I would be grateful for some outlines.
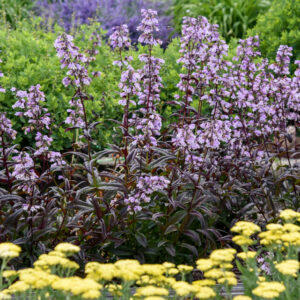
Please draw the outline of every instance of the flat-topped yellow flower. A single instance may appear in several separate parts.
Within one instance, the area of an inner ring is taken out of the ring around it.
[[[235,300],[252,300],[252,298],[248,296],[243,295],[240,295],[236,296],[232,299]]]
[[[80,251],[80,247],[77,246],[69,243],[59,243],[54,249],[54,250],[62,253],[68,256],[78,253]]]
[[[224,276],[226,277],[222,277],[217,280],[219,284],[235,285],[237,285],[237,281],[236,277],[232,276]]]
[[[167,296],[169,295],[169,291],[167,289],[159,287],[151,286],[147,286],[143,287],[137,288],[135,295],[135,296],[139,297],[156,296]]]
[[[202,271],[206,271],[212,268],[216,265],[216,262],[213,262],[210,258],[208,259],[198,259],[196,263],[197,264],[197,268]]]
[[[164,262],[162,265],[167,269],[174,268],[175,266],[175,264],[173,263],[168,262]]]
[[[18,272],[14,270],[5,270],[3,273],[3,277],[5,278],[9,278],[7,279],[11,278],[16,277],[18,276]]]
[[[195,293],[197,290],[197,288],[195,286],[188,283],[184,281],[176,281],[172,286],[172,287],[175,291],[177,295],[183,297],[183,296],[187,296],[191,293]]]
[[[217,263],[228,262],[229,262],[233,261],[235,255],[237,251],[236,250],[232,248],[227,248],[229,249],[219,249],[215,250],[211,253],[210,258],[211,260]]]
[[[8,300],[12,299],[10,295],[2,292],[0,292],[0,300]]]
[[[241,252],[237,254],[237,258],[238,257],[244,260],[251,259],[256,257],[257,253],[256,251],[249,251],[245,252]]]
[[[215,291],[212,288],[203,286],[204,287],[200,287],[199,291],[196,292],[195,297],[199,299],[207,299],[214,298],[216,295]]]
[[[164,274],[167,270],[166,269],[163,265],[157,264],[143,264],[140,269],[140,272],[143,274],[145,274],[153,276],[160,276]],[[168,274],[169,273],[171,269],[173,269],[173,273],[175,276],[178,272],[179,271],[174,271],[175,268],[168,269]]]
[[[151,296],[144,298],[144,300],[165,300],[166,298],[159,296]]]
[[[59,277],[55,275],[39,270],[29,268],[27,269],[23,269],[19,271],[18,272],[20,280],[20,281],[24,282],[34,289],[42,289],[47,287],[51,287],[51,286],[55,281],[59,280]]]
[[[247,236],[241,235],[237,235],[232,238],[232,241],[236,244],[240,246],[248,246],[254,244],[254,241],[250,238]]]
[[[268,299],[272,299],[277,297],[285,290],[285,286],[281,283],[272,281],[274,282],[260,282],[258,286],[254,289],[252,291],[253,294],[260,297]]]
[[[53,289],[58,290],[64,292],[69,292],[76,296],[82,296],[82,295],[87,293],[91,293],[91,291],[98,291],[102,289],[103,286],[95,281],[91,279],[87,278],[82,278],[74,276],[75,277],[61,278],[59,279],[54,282],[53,281],[52,287]],[[98,293],[94,292],[94,295]],[[99,292],[99,294],[98,298],[100,294]]]
[[[19,293],[21,293],[25,292],[30,289],[30,285],[29,285],[26,283],[21,281],[17,281],[8,287],[5,291],[5,293],[12,295]]]
[[[56,266],[60,267],[64,269],[73,269],[75,270],[79,268],[79,266],[77,263],[70,260],[64,257],[55,256],[46,254],[42,254],[36,262],[34,262],[34,264],[35,268],[43,270],[46,270],[52,267]]]
[[[290,275],[296,277],[297,277],[300,266],[300,263],[296,260],[286,260],[282,262],[275,265],[275,268],[281,273],[285,275]]]
[[[300,212],[297,212],[291,209],[287,209],[283,210],[280,214],[280,218],[286,221],[294,221],[296,220],[300,221]]]
[[[187,273],[192,271],[193,269],[193,267],[188,265],[178,265],[177,268],[180,272],[184,272]]]
[[[87,274],[87,278],[90,278],[96,281],[103,281],[101,280],[107,281],[111,281],[117,274],[117,269],[115,265],[110,263],[105,264],[103,263],[94,262],[90,262],[85,265],[85,273]]]
[[[204,276],[207,278],[217,279],[222,277],[224,274],[223,270],[219,269],[212,269],[210,270],[209,270],[205,272],[204,271]]]
[[[261,231],[261,228],[257,225],[251,222],[245,221],[238,221],[231,229],[232,232],[238,233],[247,237],[249,237],[254,234]]]
[[[193,285],[198,286],[212,286],[216,285],[216,282],[214,280],[208,279],[203,279],[201,280],[197,280],[192,282]]]
[[[7,261],[16,257],[18,257],[21,251],[21,248],[18,246],[12,243],[6,242],[2,243],[0,243],[0,258]]]

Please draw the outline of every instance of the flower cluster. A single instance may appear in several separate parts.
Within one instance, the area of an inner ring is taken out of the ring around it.
[[[169,180],[162,176],[142,176],[138,178],[136,189],[134,193],[124,200],[125,204],[128,205],[128,210],[131,211],[137,212],[141,210],[142,208],[142,203],[148,203],[152,200],[150,196],[155,192],[164,190],[168,185],[169,184]]]

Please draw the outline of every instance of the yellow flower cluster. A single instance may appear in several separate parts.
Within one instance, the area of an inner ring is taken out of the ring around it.
[[[297,212],[290,209],[287,209],[283,211],[280,214],[280,218],[286,221],[292,221],[292,222],[296,221],[300,222],[300,212]]]
[[[268,246],[273,246],[277,245],[282,246],[287,246],[291,245],[296,246],[300,246],[300,226],[299,226],[295,224],[288,223],[283,225],[279,224],[270,224],[266,225],[267,231],[260,233],[259,236],[261,239],[260,243],[263,245]]]
[[[219,284],[236,285],[237,281],[236,277],[234,273],[230,271],[233,267],[231,263],[234,259],[234,255],[236,254],[236,250],[231,248],[227,249],[219,249],[213,251],[208,259],[199,259],[196,263],[198,269],[204,272],[204,276],[209,280],[213,280],[214,282],[218,282]]]
[[[14,244],[7,242],[0,244],[0,257],[2,260],[9,261],[9,260],[19,256],[20,252],[21,252],[21,248],[18,246]]]
[[[285,287],[282,283],[278,282],[260,282],[258,286],[251,292],[255,295],[264,298],[269,299],[273,299],[277,297],[284,291],[285,291]]]
[[[100,294],[100,289],[102,289],[102,285],[89,278],[82,278],[74,276],[75,277],[61,278],[53,282],[52,287],[55,290],[62,291],[68,293],[70,293],[76,296],[80,296],[84,299],[97,299],[100,297],[101,293]]]
[[[231,229],[231,231],[239,234],[232,239],[237,245],[244,246],[248,246],[253,244],[255,242],[249,237],[252,235],[261,231],[260,227],[257,225],[251,222],[245,221],[238,221]]]
[[[297,277],[300,266],[300,265],[299,261],[295,260],[286,260],[282,262],[275,265],[275,268],[281,273],[285,275],[290,275],[294,277]]]

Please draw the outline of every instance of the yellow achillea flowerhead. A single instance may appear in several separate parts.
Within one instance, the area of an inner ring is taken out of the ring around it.
[[[144,300],[165,300],[166,298],[158,296],[151,296],[144,298]]]
[[[216,294],[212,288],[203,286],[203,288],[202,286],[196,294],[195,293],[196,298],[201,299],[207,299],[212,298],[216,296]]]
[[[10,300],[11,298],[11,296],[7,294],[2,291],[1,293],[0,291],[0,300]]]
[[[54,250],[62,253],[67,256],[69,256],[78,253],[80,251],[80,247],[77,246],[69,243],[59,243],[54,249]]]
[[[300,232],[300,226],[296,225],[297,224],[288,223],[286,224],[284,224],[282,228],[283,231],[286,232]]]
[[[201,280],[193,281],[192,284],[196,286],[212,286],[216,285],[216,282],[214,280],[208,279],[203,279]]]
[[[261,231],[261,228],[257,225],[251,222],[245,221],[238,221],[231,229],[232,232],[238,233],[247,237],[249,237],[254,234]]]
[[[46,287],[51,287],[52,283],[59,279],[59,277],[55,275],[39,270],[28,268],[29,269],[25,269],[18,271],[19,277],[21,282],[22,281],[32,287],[30,288],[37,289],[42,289]]]
[[[219,249],[215,250],[211,253],[210,258],[211,260],[217,263],[228,262],[230,262],[234,260],[234,256],[237,251],[236,250],[232,248],[227,248],[229,249]]]
[[[278,282],[261,282],[256,288],[252,290],[252,293],[257,296],[268,299],[272,299],[278,297],[282,291],[283,292],[285,290],[285,286],[282,283]]]
[[[286,233],[281,236],[281,240],[287,244],[287,246],[290,245],[296,246],[300,246],[300,232],[289,232],[291,233]]]
[[[156,277],[158,276],[162,276],[167,270],[163,265],[157,264],[143,264],[140,269],[140,272],[142,272],[142,274],[145,274]],[[178,272],[179,271],[174,271],[175,268],[172,268],[168,270],[168,273],[170,273],[170,270],[173,269],[173,273],[175,276]]]
[[[242,246],[246,246],[251,245],[255,242],[252,239],[247,236],[241,235],[237,235],[232,238],[232,241],[236,244]]]
[[[176,268],[172,268],[168,270],[168,275],[173,276],[178,274],[179,272],[180,271]]]
[[[88,291],[83,293],[81,296],[83,299],[98,299],[101,295],[101,294],[99,290],[92,289]]]
[[[116,268],[116,277],[122,279],[126,281],[134,281],[138,280],[143,273],[142,265],[136,260],[130,259],[123,259],[125,260],[120,260],[114,263],[114,264]],[[164,269],[161,265],[159,266]]]
[[[108,284],[106,287],[110,293],[114,296],[116,296],[121,297],[122,295],[122,285],[116,284]]]
[[[186,272],[184,273],[191,272],[193,269],[193,267],[188,265],[178,265],[177,267],[180,272]]]
[[[100,280],[110,281],[115,277],[117,273],[117,269],[114,264],[109,263],[105,264],[103,264],[96,262],[90,262],[85,265],[85,273],[87,274],[87,278],[90,278],[96,281],[102,281]]]
[[[164,262],[162,265],[167,269],[174,268],[175,266],[175,264],[173,263],[168,262]]]
[[[26,283],[21,281],[17,281],[8,287],[5,291],[5,293],[13,295],[14,294],[21,293],[26,291],[30,289],[30,286]]]
[[[197,290],[197,288],[195,286],[188,283],[184,281],[177,281],[172,284],[172,287],[175,291],[178,296],[187,296],[191,293],[195,293]]]
[[[216,279],[221,278],[224,274],[224,272],[220,269],[210,269],[212,270],[207,270],[209,271],[204,272],[204,276],[208,278]]]
[[[202,271],[206,271],[212,268],[217,264],[210,259],[198,259],[196,263],[197,264],[197,268]]]
[[[154,285],[156,282],[157,281],[153,278],[147,275],[142,275],[144,276],[141,276],[140,280],[137,281],[137,284],[140,285]]]
[[[300,263],[296,260],[286,260],[282,262],[275,265],[275,268],[281,273],[285,275],[290,275],[294,277],[297,277],[300,266]]]
[[[94,291],[94,295],[98,294],[100,297],[100,293],[96,293],[101,289],[102,289],[102,285],[89,278],[82,278],[74,276],[75,277],[61,278],[59,279],[54,282],[53,281],[52,287],[53,289],[58,290],[65,292],[69,292],[76,296],[81,296],[84,294],[89,293],[90,296],[93,290]]]
[[[64,257],[55,256],[46,254],[42,254],[36,262],[34,262],[34,264],[35,268],[43,270],[47,270],[52,267],[57,266],[58,266],[64,269],[78,269],[79,267],[80,266],[76,263]]]
[[[300,221],[300,213],[292,210],[293,209],[287,209],[283,210],[280,214],[280,218],[286,221],[293,221],[297,220]]]
[[[169,291],[167,289],[153,286],[147,286],[143,287],[137,288],[135,295],[135,296],[139,297],[156,296],[167,296],[169,295]]]
[[[18,272],[14,270],[6,270],[3,272],[3,276],[4,278],[8,278],[17,277],[18,276]]]
[[[222,277],[217,280],[219,284],[225,284],[225,283],[229,285],[237,285],[237,279],[235,277],[231,276],[225,276],[223,277]]]
[[[246,252],[241,252],[237,254],[237,258],[238,257],[244,260],[249,259],[255,258],[257,253],[256,251],[250,251]]]
[[[4,243],[0,243],[0,258],[4,260],[9,260],[19,256],[20,252],[21,252],[21,248],[13,243],[6,242]]]
[[[252,300],[252,298],[248,296],[243,295],[240,295],[236,296],[232,299],[235,300]]]

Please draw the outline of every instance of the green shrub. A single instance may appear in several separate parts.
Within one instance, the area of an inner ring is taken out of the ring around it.
[[[280,45],[287,45],[294,48],[292,61],[300,59],[300,35],[299,31],[300,21],[300,1],[290,0],[274,0],[269,10],[264,14],[259,15],[256,26],[252,29],[248,31],[248,36],[259,35],[260,38],[262,55],[272,60],[275,58],[277,50]]]
[[[25,18],[28,18],[31,13],[30,11],[31,5],[32,5],[34,1],[30,0],[0,0],[0,9],[1,21],[4,25],[8,25],[13,28],[16,28],[19,21]]]
[[[197,17],[198,16],[204,16],[208,18],[210,22],[219,25],[221,34],[228,42],[232,36],[233,37],[241,38],[245,36],[248,29],[253,27],[255,25],[258,14],[265,11],[270,5],[270,1],[266,0],[200,0],[175,0],[174,9],[174,22],[176,31],[180,31],[182,18],[185,16]]]
[[[0,103],[1,111],[7,111],[10,118],[16,121],[12,107],[16,99],[10,91],[11,86],[21,90],[26,90],[33,85],[40,84],[47,98],[46,105],[58,125],[64,122],[67,115],[68,103],[72,96],[72,90],[64,87],[61,80],[65,77],[65,70],[62,70],[53,43],[62,29],[56,25],[54,32],[47,32],[39,27],[40,20],[38,19],[32,22],[22,21],[16,29],[9,29],[5,26],[0,27],[0,56],[3,61],[1,65],[1,71],[5,74],[0,83],[7,90],[6,94],[0,94]],[[96,145],[99,149],[111,141],[113,120],[120,120],[122,113],[119,104],[118,85],[120,78],[120,69],[112,64],[117,56],[103,40],[102,45],[99,49],[99,53],[90,67],[90,71],[101,71],[101,77],[94,80],[88,91],[95,99],[88,104],[89,117],[96,121],[102,122],[99,127],[98,145]],[[180,67],[176,62],[178,57],[179,41],[175,39],[166,50],[155,48],[156,55],[164,58],[166,62],[162,72],[165,86],[162,92],[162,104],[159,109],[167,117],[170,113],[163,103],[170,99],[175,91],[173,83],[179,81],[178,72]],[[88,49],[90,43],[89,38],[92,33],[100,28],[99,24],[95,23],[89,26],[83,25],[75,33],[75,42],[81,50]],[[53,147],[57,150],[66,149],[72,144],[73,133],[60,129],[53,133],[54,139]],[[19,134],[16,142],[20,143],[24,146],[30,144],[32,137],[24,135],[19,122],[14,122]],[[143,51],[142,47],[138,51],[131,49],[128,54],[136,57]]]

